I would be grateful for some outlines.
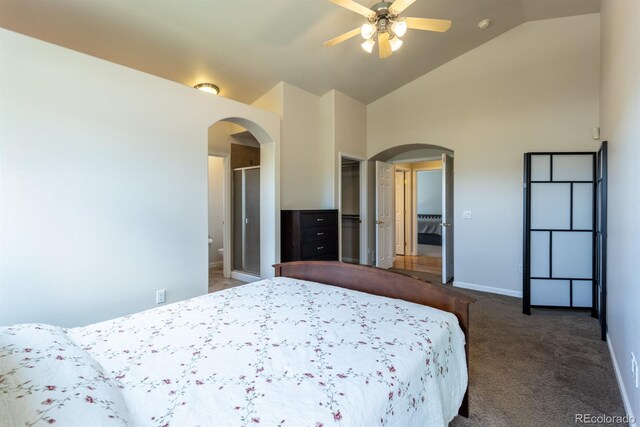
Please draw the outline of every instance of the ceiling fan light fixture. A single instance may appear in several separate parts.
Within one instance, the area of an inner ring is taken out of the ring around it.
[[[406,22],[403,18],[402,20],[398,20],[393,22],[391,28],[394,34],[398,37],[402,37],[406,34],[407,28],[407,24]]]
[[[210,83],[200,83],[196,85],[195,84],[194,88],[213,95],[218,95],[220,91],[218,86],[214,84]]]
[[[377,30],[376,26],[374,24],[370,23],[366,23],[361,26],[361,34],[364,39],[369,39],[374,35]]]
[[[403,42],[398,36],[396,36],[389,39],[389,44],[391,45],[391,49],[394,53],[396,51],[402,46]]]
[[[375,44],[375,41],[372,37],[361,44],[361,46],[367,53],[371,53]]]

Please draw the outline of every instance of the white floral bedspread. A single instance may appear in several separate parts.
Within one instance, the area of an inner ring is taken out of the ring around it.
[[[428,307],[305,281],[276,277],[86,327],[64,330],[44,325],[21,325],[0,329],[0,414],[18,424],[177,426],[375,426],[444,426],[456,415],[467,385],[463,334],[454,315]],[[65,374],[56,377],[56,364],[69,362],[62,353],[72,351],[76,357],[74,369],[58,369]],[[44,332],[50,331],[55,337],[27,344],[25,337]],[[50,376],[32,375],[37,370],[53,372]]]

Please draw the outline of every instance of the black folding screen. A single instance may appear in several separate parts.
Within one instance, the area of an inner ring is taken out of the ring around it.
[[[596,239],[596,153],[574,152],[570,153],[525,153],[524,196],[524,248],[523,271],[523,313],[530,314],[531,307],[562,307],[590,309],[595,317],[597,300],[595,245]]]
[[[606,320],[606,289],[607,235],[607,143],[605,140],[597,154],[596,173],[596,272],[595,276],[596,282],[596,310],[601,326],[601,336],[602,340],[606,340],[607,327]]]

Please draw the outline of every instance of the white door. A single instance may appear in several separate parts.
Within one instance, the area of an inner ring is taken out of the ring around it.
[[[405,255],[405,171],[396,171],[395,176],[395,253],[398,255]]]
[[[382,268],[390,268],[393,266],[394,254],[394,241],[393,237],[394,221],[394,188],[393,184],[394,168],[392,164],[376,161],[376,239],[377,243],[376,256],[376,266]]]
[[[453,209],[454,189],[453,157],[443,153],[442,158],[443,165],[442,170],[443,177],[442,182],[443,187],[442,196],[442,282],[446,283],[453,278],[454,270],[454,247],[453,249],[454,233],[453,221],[454,215]]]

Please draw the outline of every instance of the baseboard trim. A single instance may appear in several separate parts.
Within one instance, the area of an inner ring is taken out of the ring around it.
[[[461,288],[502,295],[519,298],[522,298],[522,292],[520,291],[509,290],[505,289],[475,284],[458,281],[454,280],[453,285],[455,287]]]
[[[343,262],[352,263],[356,263],[356,264],[360,262],[360,260],[358,259],[347,258],[343,257],[342,260]]]
[[[236,272],[235,270],[231,272],[231,277],[234,279],[249,283],[257,281],[262,279],[258,276],[257,276],[243,272],[237,271]]]
[[[215,261],[217,262],[213,262],[209,263],[209,268],[216,269],[221,269],[223,266],[223,261]]]
[[[638,427],[637,419],[634,416],[631,406],[622,377],[613,348],[611,339],[609,334],[607,333],[606,337],[607,339],[607,344],[614,369],[615,374],[618,385],[620,390],[626,414],[632,419],[637,421],[634,423],[629,422],[629,427]]]

